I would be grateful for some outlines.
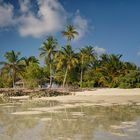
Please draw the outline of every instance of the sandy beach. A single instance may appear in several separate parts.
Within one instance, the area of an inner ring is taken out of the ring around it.
[[[114,88],[110,89],[108,88],[103,88],[101,89],[94,89],[90,91],[74,92],[73,91],[73,95],[64,96],[50,97],[35,98],[32,100],[55,100],[60,102],[69,103],[76,103],[81,102],[88,103],[92,103],[96,105],[107,105],[118,104],[122,105],[136,103],[134,104],[140,105],[140,89],[122,89]]]

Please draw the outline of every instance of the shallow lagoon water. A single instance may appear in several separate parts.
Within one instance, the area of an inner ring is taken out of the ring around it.
[[[39,102],[35,101],[26,101],[22,102],[19,102],[7,104],[0,104],[0,140],[28,140],[32,139],[33,140],[140,140],[140,106],[134,105],[128,105],[122,106],[118,105],[108,106],[97,106],[90,104],[83,103],[83,104],[78,103],[68,104],[61,103],[54,101],[43,101]]]

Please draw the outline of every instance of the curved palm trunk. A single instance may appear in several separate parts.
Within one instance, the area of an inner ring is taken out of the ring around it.
[[[66,68],[65,74],[63,82],[63,88],[64,88],[66,81],[68,70],[68,68]]]
[[[82,89],[83,83],[83,68],[81,68],[80,79],[80,86]]]
[[[12,78],[12,85],[14,89],[15,86],[15,81],[16,73],[13,69]]]
[[[15,85],[15,80],[13,75],[13,81],[12,85],[13,84],[12,86],[14,89]]]
[[[80,75],[80,86],[82,89],[83,83],[83,60],[82,58],[82,62]]]
[[[52,88],[52,65],[50,63],[50,88]]]

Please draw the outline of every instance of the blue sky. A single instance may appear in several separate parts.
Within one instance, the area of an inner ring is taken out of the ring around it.
[[[79,32],[79,37],[76,38],[72,43],[74,49],[77,49],[86,45],[94,45],[97,52],[102,53],[106,52],[108,53],[123,54],[123,60],[133,62],[140,66],[140,0],[0,0],[0,60],[4,60],[3,55],[6,51],[13,50],[20,51],[22,56],[36,55],[36,58],[39,54],[38,48],[48,35],[54,35],[57,39],[60,45],[65,45],[66,41],[61,35],[61,31],[64,30],[67,24],[73,24]]]

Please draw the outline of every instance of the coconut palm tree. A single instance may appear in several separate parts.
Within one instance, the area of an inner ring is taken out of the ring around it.
[[[81,51],[79,52],[80,60],[81,69],[80,72],[81,70],[80,75],[80,83],[81,85],[79,86],[82,86],[83,77],[83,73],[84,69],[90,65],[90,64],[94,59],[94,50],[92,46],[87,46],[85,47],[79,50]]]
[[[62,50],[59,51],[56,57],[57,61],[58,59],[57,64],[57,69],[64,68],[65,70],[65,72],[63,82],[63,88],[65,85],[68,73],[77,63],[78,65],[78,59],[76,55],[72,49],[73,48],[69,45],[65,46],[67,47],[62,47]]]
[[[50,89],[52,85],[52,67],[54,55],[56,51],[56,49],[58,46],[57,40],[52,37],[54,36],[48,36],[47,40],[44,42],[43,43],[41,47],[39,48],[40,52],[40,58],[44,57],[45,59],[44,58],[44,63],[49,65],[50,77]]]
[[[118,55],[110,54],[112,55],[103,54],[101,57],[101,64],[102,70],[105,70],[103,71],[109,74],[110,75],[114,75],[112,76],[120,74],[123,67],[123,64],[120,60],[122,56],[123,55]]]
[[[39,63],[38,59],[35,58],[35,56],[30,56],[28,57],[22,57],[21,59],[27,67],[28,66],[29,66],[30,63],[37,63],[38,64]]]
[[[20,63],[21,59],[19,59],[20,52],[16,52],[12,50],[13,51],[6,52],[4,56],[5,57],[7,61],[0,62],[1,65],[3,65],[3,68],[8,70],[12,77],[13,81],[13,87],[14,87],[17,74],[18,73],[22,72],[24,69],[24,65]]]
[[[123,64],[124,74],[128,74],[129,72],[133,70],[137,70],[137,66],[134,64],[130,62],[123,62]]]
[[[67,44],[70,45],[71,40],[74,39],[75,36],[79,34],[78,33],[75,29],[73,25],[68,25],[65,31],[62,31],[62,35],[66,37],[67,39]]]
[[[117,85],[118,76],[123,75],[124,75],[124,65],[122,61],[120,60],[122,56],[123,55],[118,55],[110,54],[112,55],[105,54],[104,53],[101,57],[100,63],[99,70],[104,76],[105,77],[106,77],[108,85],[106,86],[110,86],[111,83],[111,87],[114,83],[114,86]]]

